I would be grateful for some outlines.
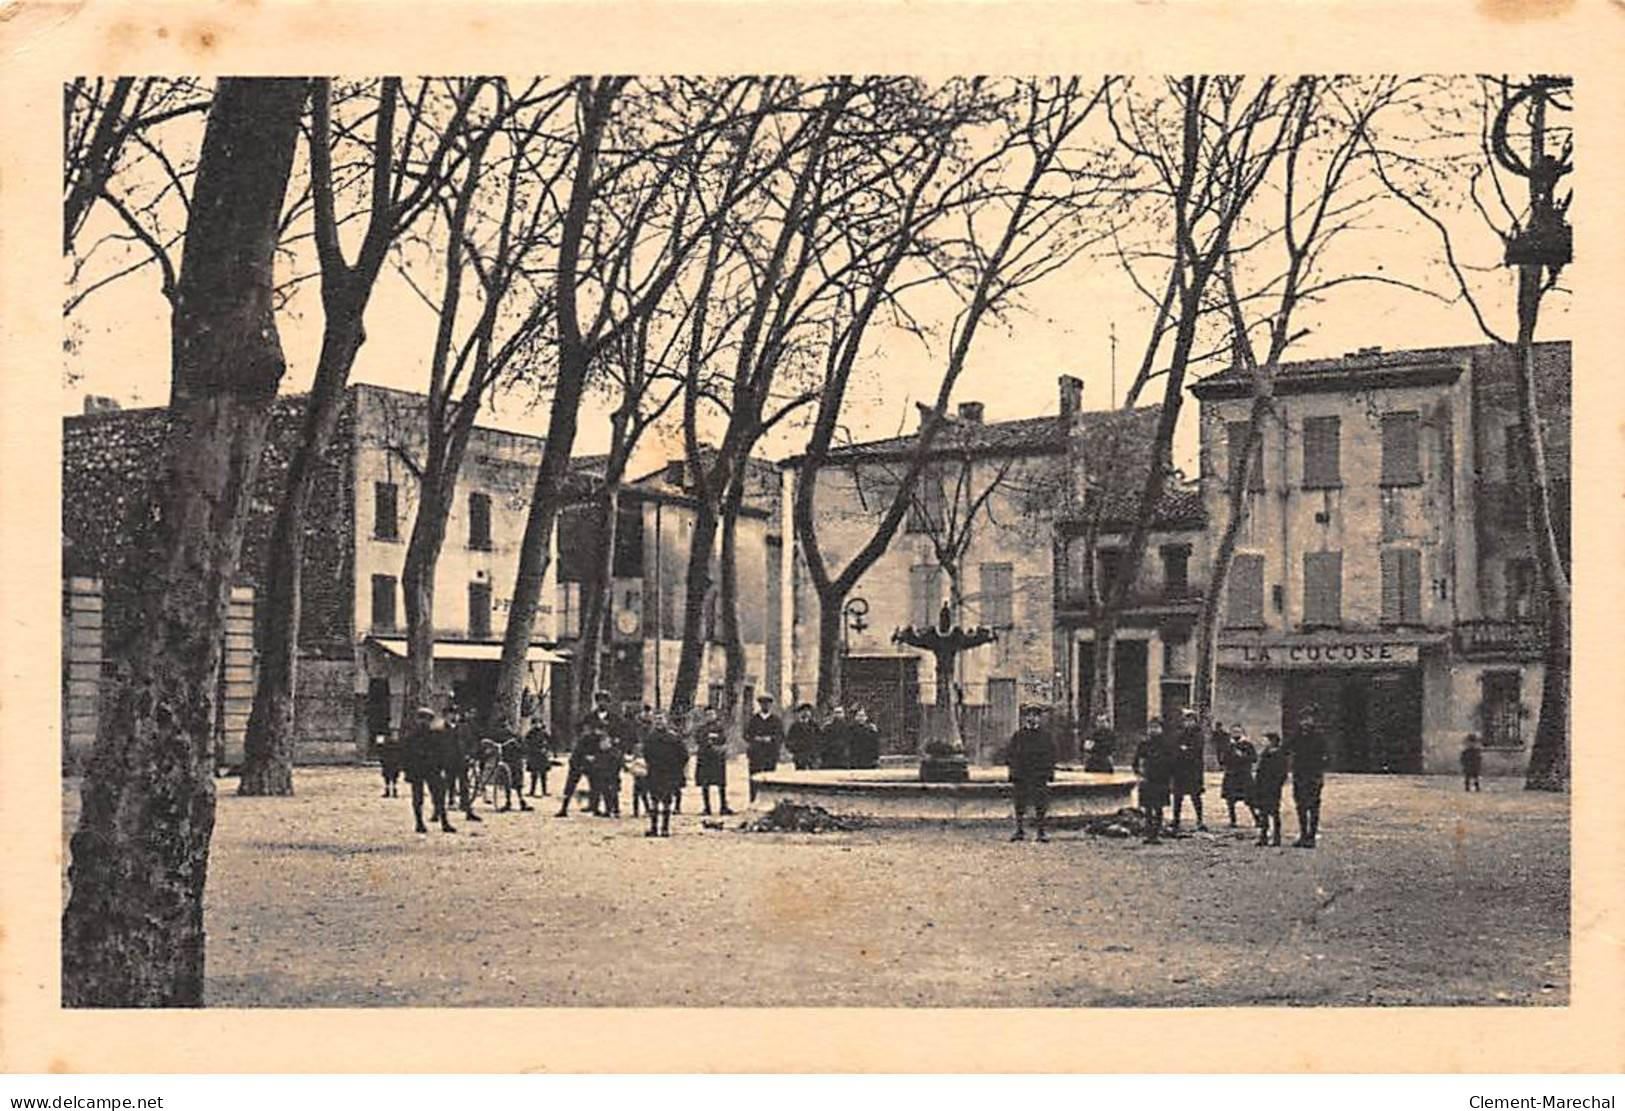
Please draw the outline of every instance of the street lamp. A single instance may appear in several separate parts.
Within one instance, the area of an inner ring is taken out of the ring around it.
[[[849,632],[861,635],[869,626],[865,619],[869,609],[869,604],[866,599],[860,596],[854,596],[845,603],[842,610],[843,621],[842,632],[842,656],[850,655]]]

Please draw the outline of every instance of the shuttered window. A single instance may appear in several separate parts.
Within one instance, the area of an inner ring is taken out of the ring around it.
[[[1170,598],[1181,598],[1189,594],[1188,565],[1191,548],[1187,545],[1166,545],[1161,548],[1163,572],[1164,596]]]
[[[1244,421],[1226,423],[1227,441],[1228,474],[1230,483],[1234,484],[1236,472],[1242,463],[1249,422]],[[1247,489],[1254,491],[1261,491],[1265,489],[1265,483],[1262,462],[1262,435],[1255,446],[1251,471],[1249,475]]]
[[[1381,484],[1385,486],[1404,486],[1420,484],[1421,480],[1419,453],[1420,415],[1415,411],[1382,414],[1382,435]]]
[[[910,567],[910,607],[911,623],[918,628],[934,626],[937,622],[941,599],[941,569],[933,564],[921,564]]]
[[[1013,566],[1008,563],[985,563],[980,566],[981,610],[981,623],[994,628],[1010,628],[1013,624]]]
[[[1340,469],[1340,419],[1336,416],[1306,418],[1303,423],[1303,475],[1302,486],[1307,489],[1335,488],[1341,486]]]
[[[1305,552],[1304,557],[1304,624],[1310,626],[1336,626],[1341,624],[1341,552]]]
[[[488,550],[492,547],[491,532],[491,503],[489,495],[472,491],[469,495],[469,529],[468,548],[478,550]]]
[[[1263,593],[1264,557],[1259,554],[1238,554],[1233,558],[1228,585],[1227,624],[1232,627],[1257,628],[1263,626]]]
[[[947,516],[946,494],[942,469],[937,465],[928,465],[920,474],[911,496],[906,524],[906,532],[932,534],[945,528]]]
[[[488,639],[491,635],[491,592],[489,584],[480,582],[469,583],[468,592],[469,618],[468,622],[469,638],[474,639]]]
[[[376,574],[371,579],[372,592],[371,597],[371,627],[376,630],[393,630],[397,627],[396,612],[396,593],[397,581],[395,576]]]
[[[398,490],[394,483],[376,482],[374,486],[374,523],[373,536],[378,539],[394,540],[399,538],[398,521]]]
[[[1096,573],[1099,586],[1099,597],[1103,604],[1108,601],[1122,576],[1127,553],[1121,548],[1099,548],[1096,553]]]
[[[1382,602],[1382,623],[1392,625],[1420,624],[1421,620],[1421,567],[1420,552],[1415,549],[1384,549],[1381,554]]]

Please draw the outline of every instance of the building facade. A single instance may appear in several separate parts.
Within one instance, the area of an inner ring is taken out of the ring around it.
[[[1214,716],[1259,732],[1277,730],[1311,706],[1334,739],[1335,770],[1412,773],[1454,771],[1466,734],[1475,732],[1485,743],[1487,773],[1516,773],[1524,767],[1541,699],[1543,594],[1530,547],[1526,478],[1515,461],[1522,428],[1510,351],[1484,346],[1388,352],[1370,348],[1343,358],[1283,365],[1276,379],[1274,404],[1246,496],[1248,509],[1224,602]],[[1227,519],[1229,468],[1239,465],[1252,393],[1245,375],[1230,369],[1192,387],[1201,404],[1202,493],[1212,540]],[[1568,343],[1548,343],[1537,348],[1540,403],[1562,549],[1567,552],[1570,353]]]
[[[981,403],[962,403],[953,421],[935,437],[907,518],[881,557],[858,581],[847,603],[860,609],[845,622],[841,662],[843,701],[863,706],[876,719],[891,751],[914,752],[923,738],[939,732],[935,662],[928,652],[892,641],[899,627],[933,625],[944,602],[957,625],[990,627],[999,636],[996,642],[959,654],[953,680],[962,699],[965,740],[972,754],[990,760],[1014,730],[1019,704],[1037,699],[1074,713],[1078,696],[1078,627],[1081,617],[1066,545],[1057,540],[1064,521],[1083,518],[1082,506],[1093,480],[1115,508],[1125,501],[1134,470],[1123,459],[1146,457],[1158,410],[1084,411],[1082,381],[1065,375],[1059,379],[1057,415],[988,422]],[[836,447],[819,473],[816,507],[820,546],[830,567],[837,570],[867,541],[901,481],[917,445],[917,434]],[[786,572],[793,608],[785,624],[786,701],[811,700],[817,689],[818,603],[803,561],[786,540]],[[1124,690],[1137,689],[1139,705],[1157,706],[1159,671],[1154,667],[1123,675]],[[782,463],[785,517],[793,501],[799,459]]]
[[[401,722],[408,661],[401,573],[417,507],[425,399],[421,395],[359,384],[348,390],[333,442],[320,462],[307,523],[295,716],[300,761],[348,761],[370,756],[372,736]],[[73,761],[94,741],[97,661],[117,616],[103,611],[100,583],[119,574],[127,539],[152,504],[150,460],[161,453],[167,410],[99,410],[64,420],[64,760]],[[534,436],[482,427],[475,429],[461,468],[435,577],[433,677],[438,698],[479,705],[491,697],[542,440]],[[300,428],[303,398],[277,401],[244,541],[218,706],[217,753],[222,767],[237,764],[253,690],[256,593],[268,565],[270,532]],[[617,562],[610,651],[659,657],[652,609],[673,591],[644,588],[645,568],[682,567],[692,501],[650,488],[627,497],[628,515],[649,526],[627,534],[646,538],[644,558]],[[531,650],[531,690],[543,703],[570,665],[569,650],[579,630],[579,579],[560,574],[561,565],[579,566],[583,536],[568,512],[556,535]],[[761,630],[754,642],[757,675],[765,675],[767,589],[754,589],[778,563],[767,552],[766,513],[753,510],[741,532],[741,552],[753,589],[741,592],[746,630]],[[635,629],[626,624],[628,612],[643,614]]]

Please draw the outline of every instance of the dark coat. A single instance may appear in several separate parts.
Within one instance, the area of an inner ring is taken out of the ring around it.
[[[849,745],[849,766],[853,768],[876,768],[879,764],[881,741],[878,727],[871,722],[862,724],[851,722],[848,727]]]
[[[726,786],[726,736],[720,723],[712,724],[701,723],[696,732],[695,786]]]
[[[1468,746],[1463,748],[1460,755],[1460,762],[1463,773],[1470,776],[1477,776],[1481,774],[1483,752],[1481,748],[1474,746]]]
[[[1327,759],[1327,751],[1324,733],[1317,727],[1307,730],[1299,729],[1287,744],[1291,760],[1292,775],[1294,783],[1323,780]]]
[[[1138,791],[1140,806],[1153,808],[1162,807],[1168,804],[1173,766],[1173,750],[1166,737],[1147,735],[1137,746],[1133,761],[1133,769],[1139,778]]]
[[[786,739],[786,746],[798,769],[817,768],[820,748],[820,735],[818,727],[810,722],[802,722],[798,720],[790,725]]]
[[[1114,770],[1113,762],[1116,746],[1116,734],[1108,727],[1097,727],[1089,734],[1085,751],[1085,770],[1091,772],[1110,772]]]
[[[1200,724],[1193,723],[1181,727],[1178,732],[1173,771],[1173,789],[1175,793],[1185,795],[1197,795],[1204,792],[1203,735]]]
[[[405,729],[402,735],[400,753],[401,767],[410,782],[426,782],[440,773],[438,731],[430,724],[414,720]]]
[[[1008,767],[1010,781],[1027,784],[1050,782],[1053,778],[1057,755],[1054,741],[1047,731],[1039,729],[1021,728],[1013,734],[1006,750],[1006,763]]]
[[[1284,747],[1267,748],[1261,753],[1253,780],[1253,794],[1250,802],[1262,809],[1274,811],[1279,809],[1282,792],[1288,775],[1289,759]]]
[[[644,741],[644,759],[648,769],[645,784],[651,795],[657,798],[663,798],[674,793],[684,785],[689,753],[681,738],[669,729],[654,728]]]
[[[749,769],[752,773],[772,771],[776,769],[784,736],[784,729],[778,717],[772,714],[765,716],[756,713],[749,718],[745,731]]]
[[[1221,797],[1226,800],[1246,800],[1250,798],[1253,787],[1253,767],[1257,757],[1257,750],[1249,741],[1228,742],[1223,755],[1224,774],[1221,785]]]
[[[839,721],[831,720],[820,731],[819,767],[824,768],[846,768],[850,766],[851,756],[851,742],[850,723],[844,720]]]
[[[548,766],[550,758],[551,738],[545,727],[539,724],[531,727],[525,738],[525,759],[530,769],[538,771]]]

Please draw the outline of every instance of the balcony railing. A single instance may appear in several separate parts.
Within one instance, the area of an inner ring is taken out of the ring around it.
[[[1503,620],[1478,620],[1458,622],[1455,631],[1457,648],[1465,656],[1539,656],[1544,648],[1544,632],[1540,623],[1533,620],[1507,619]]]

